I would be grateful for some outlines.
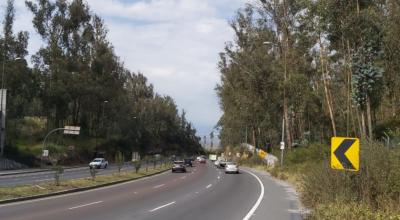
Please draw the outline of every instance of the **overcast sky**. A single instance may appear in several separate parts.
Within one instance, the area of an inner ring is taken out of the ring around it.
[[[109,39],[114,46],[116,53],[130,70],[135,72],[139,71],[143,73],[154,86],[157,93],[173,96],[180,110],[185,108],[188,120],[193,123],[201,136],[209,133],[217,122],[221,114],[218,104],[218,100],[214,89],[219,80],[219,74],[217,69],[218,53],[222,51],[225,41],[233,41],[233,32],[230,28],[228,23],[233,17],[236,11],[243,6],[246,0],[87,0],[92,11],[103,18],[109,31]],[[32,15],[26,8],[23,0],[15,0],[16,6],[16,16],[15,31],[26,30],[30,32],[30,39],[29,50],[31,54],[35,53],[42,44],[32,26]],[[0,2],[1,10],[0,16],[4,15],[5,0]]]

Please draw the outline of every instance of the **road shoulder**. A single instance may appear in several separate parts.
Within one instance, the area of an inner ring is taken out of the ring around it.
[[[298,194],[294,187],[289,183],[275,178],[271,176],[268,172],[259,170],[254,168],[244,167],[243,169],[252,173],[259,177],[264,186],[264,195],[261,203],[252,216],[251,220],[272,219],[277,220],[282,219],[301,220],[306,213],[307,213],[306,209],[302,207]]]

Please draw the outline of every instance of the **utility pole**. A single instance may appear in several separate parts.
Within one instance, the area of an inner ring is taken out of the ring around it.
[[[283,115],[282,126],[282,138],[280,144],[281,154],[281,158],[280,162],[282,168],[283,165],[283,159],[285,144],[284,139],[285,123],[285,118]]]

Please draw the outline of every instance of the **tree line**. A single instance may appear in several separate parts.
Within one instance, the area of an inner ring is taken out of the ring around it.
[[[247,5],[238,11],[230,24],[235,34],[235,41],[226,43],[225,49],[220,54],[219,68],[221,75],[221,82],[216,88],[223,114],[219,121],[220,137],[223,144],[235,144],[246,142],[261,146],[279,142],[284,128],[284,140],[289,147],[316,141],[325,142],[332,136],[354,136],[363,138],[384,140],[388,136],[392,138],[400,136],[400,42],[398,38],[400,31],[400,2],[395,0],[359,0],[355,1],[335,0],[303,0],[299,1],[287,0],[280,1],[270,0],[261,0]]]
[[[3,23],[3,36],[0,40],[0,62],[4,64],[4,77],[1,82],[8,91],[7,104],[7,148],[13,148],[18,140],[27,135],[18,127],[28,118],[36,118],[45,122],[43,132],[38,135],[37,141],[41,140],[44,134],[52,129],[69,125],[81,126],[81,136],[103,140],[96,144],[95,150],[114,152],[118,149],[126,152],[139,150],[141,154],[150,153],[191,153],[202,150],[194,127],[186,119],[184,111],[179,112],[173,98],[155,93],[153,87],[142,73],[129,71],[117,55],[107,36],[108,31],[102,18],[91,11],[88,4],[82,0],[62,1],[39,0],[25,1],[26,6],[33,15],[32,25],[44,44],[32,57],[32,68],[27,62],[29,33],[25,31],[14,33],[13,28],[15,17],[14,0],[8,0]]]

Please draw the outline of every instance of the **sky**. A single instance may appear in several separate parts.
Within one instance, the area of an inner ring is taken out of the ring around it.
[[[86,0],[92,11],[104,19],[106,25],[109,30],[108,38],[115,48],[116,53],[124,63],[129,70],[143,73],[154,86],[157,93],[172,96],[180,110],[184,109],[187,114],[187,119],[194,124],[199,136],[208,135],[216,124],[221,114],[216,93],[214,89],[220,79],[217,65],[219,58],[219,52],[223,51],[225,42],[234,40],[234,34],[228,23],[234,16],[236,11],[245,4],[246,0]],[[30,33],[29,53],[34,54],[43,44],[32,26],[32,15],[24,5],[24,0],[15,0],[16,10],[16,18],[14,31],[26,30]],[[0,1],[1,17],[4,13],[5,1]]]

